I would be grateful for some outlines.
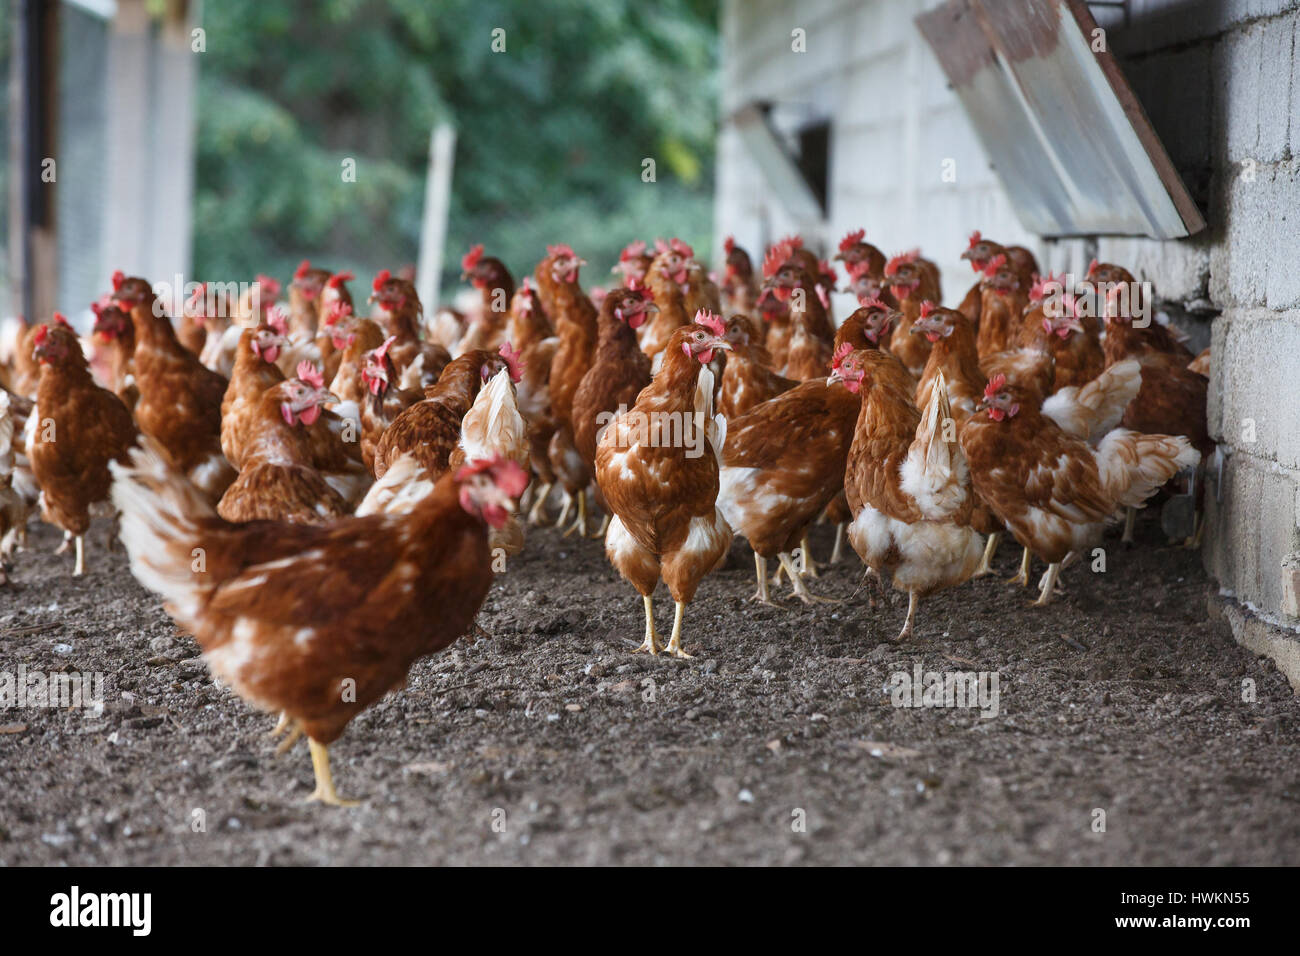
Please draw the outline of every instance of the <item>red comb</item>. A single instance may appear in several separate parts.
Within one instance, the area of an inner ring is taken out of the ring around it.
[[[1090,263],[1087,272],[1087,276],[1091,277],[1098,268],[1099,266],[1099,261],[1095,258],[1093,258]]]
[[[278,296],[281,290],[281,283],[276,279],[270,276],[258,274],[255,280],[263,292],[272,299]]]
[[[886,265],[884,271],[886,276],[893,276],[901,265],[915,262],[919,254],[918,250],[912,250],[897,255],[890,259]]]
[[[920,309],[920,317],[925,318],[933,314],[937,307],[935,303],[929,300],[927,300],[922,302]]]
[[[970,235],[969,240],[968,248],[972,248],[977,245],[982,241],[982,237],[980,231],[976,230]]]
[[[838,369],[844,358],[854,351],[852,344],[848,341],[844,342],[835,350],[832,361],[832,369]]]
[[[304,259],[299,264],[294,273],[294,279],[299,280],[304,279],[311,268],[310,260]]]
[[[724,253],[729,256],[735,249],[735,241],[734,236],[728,235],[724,241]]]
[[[119,290],[123,284],[126,278],[124,272],[119,269],[112,274],[111,281],[113,289],[115,292]]]
[[[351,306],[345,301],[341,299],[335,299],[330,303],[324,319],[326,326],[332,326],[342,319],[348,317],[352,312]]]
[[[327,286],[334,289],[339,289],[342,283],[354,280],[355,276],[350,270],[332,274],[327,282]]]
[[[889,306],[878,298],[873,297],[859,301],[859,307],[874,310],[885,311],[889,311]]]
[[[792,251],[803,247],[804,241],[802,236],[798,234],[793,234],[783,238],[780,242],[789,246]]]
[[[857,229],[859,230],[849,232],[845,236],[839,243],[838,248],[840,252],[844,252],[855,245],[863,241],[865,236],[865,229]]]
[[[67,328],[71,327],[67,318],[61,312],[53,312],[53,321],[57,324]]]
[[[396,340],[397,336],[389,336],[380,346],[373,349],[371,354],[378,360],[382,361],[386,356],[389,349]]]
[[[720,317],[706,309],[700,309],[696,314],[694,320],[695,324],[705,327],[715,335],[720,336],[724,336],[726,331],[725,326]]]
[[[43,344],[48,339],[49,329],[47,324],[43,324],[36,329],[33,340],[34,344],[38,346]]]
[[[504,359],[509,370],[512,381],[516,384],[520,382],[525,364],[520,361],[521,351],[515,351],[508,340],[501,344],[498,354]]]
[[[296,371],[298,379],[315,388],[324,388],[323,374],[314,364],[308,361],[303,361],[298,364]]]
[[[1006,254],[999,254],[990,260],[984,270],[985,275],[991,277],[997,273],[1000,269],[1006,265]]]
[[[393,277],[389,269],[385,269],[377,273],[372,284],[372,290],[376,293],[380,292],[385,284]]]
[[[288,335],[287,318],[285,311],[280,306],[274,306],[266,311],[265,321],[268,326],[279,335],[284,336]]]
[[[1005,374],[999,373],[990,378],[984,390],[984,397],[987,399],[994,397],[1008,383]]]
[[[643,240],[636,240],[624,247],[620,254],[620,262],[628,261],[643,256],[646,249],[646,242]]]
[[[670,249],[684,258],[693,258],[694,255],[692,247],[679,238],[673,238],[670,243]]]
[[[763,263],[763,271],[765,278],[772,278],[790,258],[794,248],[785,240],[774,245],[768,250]]]
[[[819,271],[822,276],[830,279],[833,286],[838,280],[838,276],[835,267],[827,260],[819,260]]]
[[[569,258],[576,258],[576,255],[572,247],[566,244],[547,246],[548,256],[558,258],[562,257]]]
[[[461,264],[463,272],[471,272],[483,257],[484,246],[480,243],[473,246],[462,258]]]

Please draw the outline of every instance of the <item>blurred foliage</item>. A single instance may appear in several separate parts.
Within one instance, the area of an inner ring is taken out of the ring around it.
[[[292,0],[222,0],[202,7],[207,48],[201,63],[194,265],[199,276],[240,278],[263,270],[285,277],[303,256],[362,275],[415,262],[417,255],[430,131],[443,120],[457,127],[457,145],[443,297],[457,287],[461,252],[477,241],[517,272],[530,271],[549,243],[568,242],[591,262],[584,282],[603,285],[622,245],[634,238],[677,235],[706,250],[711,232],[717,60],[717,0],[550,0],[543,2],[484,0],[326,0],[308,5]],[[642,160],[655,158],[658,182],[642,183]],[[342,182],[342,162],[356,160],[356,183]],[[505,53],[492,52],[493,29],[505,29]]]

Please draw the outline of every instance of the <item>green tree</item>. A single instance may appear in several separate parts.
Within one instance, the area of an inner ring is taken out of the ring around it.
[[[362,274],[415,262],[429,134],[436,122],[452,121],[458,133],[445,289],[455,287],[459,252],[480,241],[518,272],[530,270],[550,242],[569,242],[592,264],[583,279],[603,284],[622,244],[635,238],[676,235],[706,249],[711,230],[717,67],[716,2],[673,0],[651,4],[620,0],[555,0],[547,2],[329,0],[308,5],[286,0],[224,0],[203,5],[208,47],[201,65],[194,263],[200,276],[236,278],[266,270],[284,276],[303,256]],[[642,162],[655,159],[657,183],[642,182]],[[345,159],[356,160],[356,182],[344,182],[341,173]],[[504,30],[505,52],[492,51],[496,29]]]

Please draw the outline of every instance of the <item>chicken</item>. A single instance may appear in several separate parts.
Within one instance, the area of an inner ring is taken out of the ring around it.
[[[346,332],[354,315],[351,295],[346,286],[346,282],[354,278],[352,272],[342,272],[330,276],[322,293],[321,313],[314,344],[317,358],[321,365],[324,377],[328,382],[333,380],[342,361],[342,350],[346,348]]]
[[[309,260],[304,259],[296,269],[289,287],[289,309],[287,318],[289,334],[299,339],[314,338],[320,323],[322,314],[322,293],[332,274],[329,270],[313,266]]]
[[[834,330],[824,304],[825,293],[818,284],[820,264],[815,258],[812,272],[803,266],[804,260],[788,242],[774,247],[764,263],[765,289],[788,307],[789,338],[784,342],[785,363],[778,366],[785,377],[798,380],[824,378],[829,372],[833,350]]]
[[[259,407],[263,392],[286,379],[277,364],[280,353],[288,343],[286,322],[278,313],[272,312],[256,327],[244,330],[240,336],[234,366],[221,405],[221,447],[228,461],[236,468],[242,469],[246,446],[254,437],[261,418]]]
[[[108,375],[106,384],[131,411],[138,401],[139,393],[134,380],[133,360],[135,345],[134,327],[130,318],[110,297],[106,296],[90,306],[95,317],[92,333],[96,340],[108,350]]]
[[[689,278],[689,267],[693,254],[692,248],[680,239],[675,238],[670,241],[656,239],[656,254],[647,271],[645,282],[653,296],[658,311],[654,318],[643,327],[640,337],[641,348],[652,361],[665,349],[675,329],[689,324],[691,314],[687,310],[686,297]]]
[[[19,537],[24,533],[29,511],[28,505],[23,496],[14,486],[14,475],[17,455],[15,444],[22,431],[13,407],[19,399],[0,387],[0,586],[7,582],[5,562]]]
[[[221,407],[228,380],[202,365],[198,358],[180,345],[148,282],[139,277],[125,278],[119,273],[114,276],[113,300],[132,317],[136,342],[134,357],[135,381],[141,395],[134,411],[139,430],[159,443],[172,466],[187,476],[215,503],[237,474],[221,451]]]
[[[388,270],[383,270],[373,279],[371,301],[379,306],[377,321],[388,336],[396,336],[396,341],[389,354],[404,384],[408,383],[407,374],[408,368],[415,368],[419,381],[410,381],[410,387],[428,386],[436,382],[451,358],[447,349],[433,342],[421,342],[420,334],[422,306],[414,286],[409,280],[393,276]]]
[[[624,247],[620,252],[619,260],[610,271],[621,276],[621,284],[627,286],[634,280],[644,285],[647,272],[655,256],[647,252],[647,243],[643,240],[636,240]]]
[[[814,379],[802,383],[728,421],[726,443],[723,450],[717,506],[736,533],[745,536],[754,550],[758,589],[754,600],[770,605],[766,560],[775,556],[790,579],[794,595],[807,604],[817,599],[807,591],[792,555],[797,546],[806,548],[806,530],[844,488],[845,466],[860,407],[859,395],[837,382]],[[846,345],[836,358],[849,354],[853,349]]]
[[[885,268],[885,276],[891,293],[898,302],[901,317],[894,327],[888,349],[895,355],[912,375],[919,377],[925,366],[930,349],[928,340],[923,336],[911,335],[911,327],[919,315],[922,304],[927,301],[937,303],[941,301],[940,289],[931,263],[920,257],[919,252],[915,250],[891,258]]]
[[[1022,316],[1029,301],[1030,277],[1016,269],[1004,253],[1000,253],[987,263],[983,274],[977,346],[981,358],[1013,348],[1018,344],[1023,326]]]
[[[555,473],[548,458],[548,446],[556,428],[551,409],[549,385],[552,362],[560,342],[542,306],[541,299],[526,276],[512,301],[507,339],[518,349],[523,372],[516,394],[517,404],[529,427],[530,463],[538,479],[533,488],[532,503],[528,518],[532,524],[542,523],[546,499],[555,482]]]
[[[970,464],[973,486],[1021,545],[1049,563],[1036,605],[1046,605],[1051,599],[1062,564],[1071,552],[1077,553],[1099,541],[1105,522],[1118,507],[1137,508],[1180,469],[1194,466],[1200,457],[1185,437],[1164,435],[1146,435],[1119,427],[1105,435],[1095,448],[1069,435],[1037,409],[1033,395],[999,377],[989,381],[981,407],[988,414],[971,419],[960,431],[960,444]]]
[[[742,314],[737,313],[726,324],[726,336],[733,349],[727,353],[719,391],[718,412],[730,420],[746,413],[755,407],[795,387],[798,382],[780,375],[771,368],[770,357],[762,344],[762,338],[752,323]]]
[[[721,291],[722,304],[725,314],[732,315],[738,313],[749,318],[757,318],[757,301],[759,293],[759,286],[752,261],[747,251],[735,243],[734,237],[728,236],[724,242],[725,267]]]
[[[1054,374],[1051,391],[1072,386],[1081,386],[1099,375],[1105,362],[1096,319],[1079,316],[1079,300],[1070,294],[1058,295],[1049,293],[1049,287],[1060,290],[1064,277],[1057,278],[1049,275],[1035,282],[1030,291],[1030,306],[1025,315],[1020,341],[1021,347],[1042,349],[1052,355]]]
[[[475,288],[480,291],[482,300],[480,309],[468,317],[468,326],[457,347],[457,354],[474,349],[497,350],[506,337],[509,310],[515,290],[514,280],[506,266],[497,258],[483,256],[484,246],[480,244],[472,247],[462,259],[462,279],[468,279]]]
[[[238,523],[261,520],[322,524],[350,513],[347,503],[314,467],[309,429],[318,419],[324,405],[338,400],[325,389],[322,374],[309,363],[302,363],[295,378],[283,380],[262,391],[256,398],[247,442],[243,450],[239,475],[219,501],[216,512],[227,521]]]
[[[643,388],[651,382],[650,361],[637,344],[636,331],[657,309],[649,290],[634,280],[632,285],[612,290],[602,304],[598,319],[598,339],[593,363],[582,379],[573,399],[574,446],[590,468],[594,468],[599,431],[617,410],[630,408]]]
[[[912,402],[912,381],[892,358],[877,351],[856,351],[842,358],[831,378],[861,392],[861,407],[846,467],[845,492],[853,519],[848,531],[849,541],[880,583],[883,572],[892,572],[893,586],[909,594],[907,618],[897,640],[911,637],[919,598],[965,581],[976,571],[983,550],[980,536],[969,524],[974,504],[966,462],[955,441],[945,440],[946,421],[952,417],[945,381],[938,377],[923,415]]]
[[[330,327],[336,351],[341,356],[337,371],[330,385],[330,391],[340,398],[339,413],[344,417],[350,417],[359,423],[361,405],[372,392],[363,376],[368,353],[382,345],[386,338],[380,326],[371,320],[354,316],[348,316],[338,320]],[[392,381],[396,382],[396,373],[394,368]]]
[[[363,462],[373,475],[375,467],[375,459],[379,444],[387,428],[401,413],[424,398],[423,392],[403,389],[398,386],[396,370],[387,354],[396,338],[390,336],[377,346],[364,354],[360,376],[366,396],[359,403],[360,444]]]
[[[579,270],[584,263],[568,245],[548,246],[548,256],[537,265],[534,273],[544,302],[549,297],[548,315],[554,322],[559,342],[552,359],[549,378],[549,398],[555,427],[547,446],[547,457],[551,470],[564,489],[565,501],[558,523],[564,523],[575,496],[578,504],[578,516],[574,528],[582,535],[586,534],[586,489],[592,478],[590,468],[574,445],[573,400],[582,379],[591,365],[598,334],[596,309],[579,284]]]
[[[929,407],[933,389],[941,377],[945,382],[955,423],[959,426],[972,416],[982,396],[985,380],[980,368],[976,343],[976,332],[971,322],[959,311],[937,307],[932,302],[924,302],[911,330],[913,335],[923,335],[931,345],[930,354],[917,386],[915,401],[918,408]]]
[[[198,640],[212,673],[256,708],[283,714],[308,739],[317,784],[309,799],[343,806],[330,774],[327,746],[339,737],[351,719],[383,695],[402,686],[412,662],[449,645],[470,626],[493,580],[487,530],[501,525],[514,508],[527,476],[510,461],[477,462],[443,477],[408,513],[345,518],[322,526],[270,521],[233,525],[214,514],[209,504],[152,449],[134,451],[129,466],[114,466],[113,501],[122,512],[122,537],[136,578],[162,598],[171,617]]]
[[[56,323],[38,327],[34,339],[34,355],[41,366],[35,414],[38,425],[31,433],[27,453],[32,472],[41,489],[40,501],[43,519],[75,537],[76,559],[74,575],[81,575],[85,570],[84,537],[90,525],[92,509],[107,502],[110,484],[109,461],[125,461],[126,450],[135,442],[136,430],[126,406],[113,392],[95,385],[77,336],[67,327]]]
[[[887,294],[884,273],[887,262],[885,255],[875,246],[865,241],[865,229],[848,232],[839,243],[835,260],[843,262],[851,283],[861,277],[873,279],[877,282],[876,288],[869,290],[864,289],[867,298],[879,298],[883,292]]]
[[[975,231],[969,238],[968,248],[961,254],[961,258],[969,261],[976,274],[982,274],[990,262],[998,255],[1005,255],[1010,263],[1020,274],[1031,276],[1039,272],[1037,261],[1030,251],[1020,246],[1005,247],[1000,244],[982,237],[981,232]],[[981,321],[982,281],[977,280],[966,294],[958,308],[978,328]]]
[[[501,343],[513,366],[500,370],[479,393],[474,404],[463,420],[460,440],[449,461],[450,467],[455,471],[470,462],[481,460],[504,459],[519,465],[526,473],[530,452],[527,424],[517,405],[514,374],[522,371],[518,364],[518,355],[509,351],[509,343]],[[489,542],[495,554],[514,555],[522,551],[524,546],[524,528],[519,514],[511,513],[500,527],[489,529]]]
[[[645,638],[638,650],[657,655],[661,650],[685,658],[681,636],[684,607],[691,601],[702,578],[725,557],[733,532],[716,506],[719,487],[718,448],[725,444],[725,420],[712,417],[712,386],[703,370],[717,350],[730,350],[721,319],[703,312],[694,323],[673,331],[660,369],[629,411],[617,417],[603,432],[596,453],[596,481],[613,514],[605,539],[605,552],[616,569],[642,595],[646,619]],[[662,649],[655,628],[652,596],[662,576],[676,604],[673,628],[667,647]]]
[[[1081,283],[1080,294],[1090,294],[1093,304],[1092,314],[1105,317],[1107,330],[1104,345],[1105,360],[1108,365],[1122,358],[1153,352],[1169,354],[1181,359],[1184,365],[1189,364],[1194,358],[1174,326],[1162,324],[1148,314],[1142,321],[1134,321],[1134,313],[1139,305],[1151,308],[1150,293],[1146,292],[1146,301],[1140,301],[1142,287],[1126,269],[1116,265],[1093,260],[1088,269],[1086,282]]]
[[[480,349],[460,355],[447,366],[436,384],[426,389],[424,398],[400,413],[384,431],[376,447],[374,461],[374,475],[381,480],[388,468],[404,455],[413,455],[430,480],[437,480],[447,471],[449,459],[459,440],[462,421],[475,400],[482,385],[503,368],[511,367],[513,378],[518,370],[509,356],[494,354]]]

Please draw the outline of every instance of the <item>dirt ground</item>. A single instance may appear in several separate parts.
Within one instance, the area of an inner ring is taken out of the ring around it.
[[[1283,675],[1233,642],[1226,625],[1207,619],[1208,583],[1195,553],[1162,547],[1153,513],[1130,551],[1109,540],[1105,574],[1078,565],[1062,575],[1067,594],[1046,610],[1028,608],[1029,594],[990,577],[923,601],[913,643],[892,645],[906,607],[900,595],[878,610],[870,608],[856,556],[810,583],[817,593],[844,599],[840,605],[757,607],[748,546],[735,544],[728,567],[706,579],[685,620],[690,662],[630,654],[642,632],[641,602],[606,562],[600,544],[537,531],[490,593],[479,622],[490,635],[416,664],[408,688],[362,713],[332,750],[337,787],[363,806],[346,810],[304,803],[313,779],[305,744],[280,757],[266,734],[274,722],[211,681],[192,640],[182,635],[128,572],[123,554],[104,552],[105,525],[91,530],[88,575],[73,579],[70,556],[53,556],[57,535],[41,526],[0,598],[0,669],[104,673],[104,710],[21,707],[0,711],[0,864],[1227,864],[1296,863],[1300,853],[1300,707]],[[890,701],[891,674],[925,671],[996,671],[1000,695],[996,718],[970,708],[900,708]],[[1013,572],[1019,553],[1005,542],[997,560],[1003,579]],[[813,553],[827,557],[831,530],[817,528]],[[658,621],[666,636],[672,603],[661,595]],[[1253,681],[1256,700],[1243,702],[1244,679]]]

